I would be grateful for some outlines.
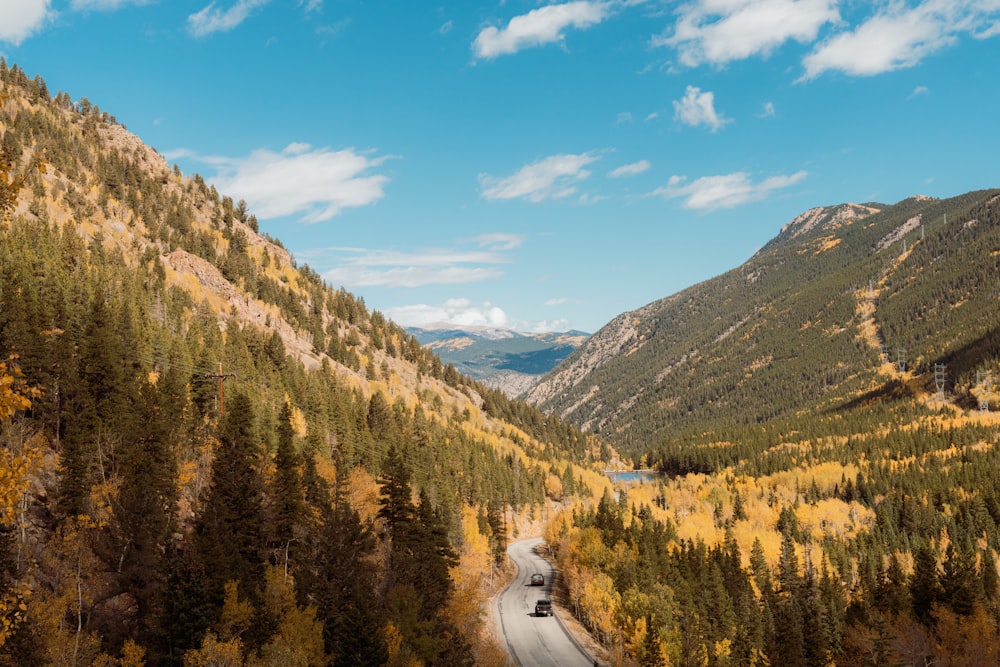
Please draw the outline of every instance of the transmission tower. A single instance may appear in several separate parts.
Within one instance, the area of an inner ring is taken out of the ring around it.
[[[976,385],[979,390],[978,398],[979,408],[981,412],[988,412],[989,408],[989,396],[992,389],[991,376],[990,371],[977,371]]]
[[[939,399],[944,399],[944,390],[946,382],[946,365],[942,363],[934,363],[934,372],[935,386],[936,386]]]
[[[897,366],[900,373],[906,372],[906,352],[904,348],[897,348]]]

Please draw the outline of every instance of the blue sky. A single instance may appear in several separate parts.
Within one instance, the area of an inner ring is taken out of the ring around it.
[[[855,0],[620,0],[460,2],[317,0],[0,0],[0,55],[77,100],[85,96],[190,175],[198,172],[224,194],[247,201],[262,227],[336,288],[343,286],[404,326],[440,321],[541,330],[597,330],[614,317],[740,265],[803,210],[843,202],[895,202],[915,194],[943,197],[1000,185],[1000,0],[859,1]]]

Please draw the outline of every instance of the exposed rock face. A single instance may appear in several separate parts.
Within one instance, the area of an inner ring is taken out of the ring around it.
[[[533,375],[511,371],[501,371],[480,381],[485,385],[499,390],[508,396],[516,397],[521,395],[528,391],[541,377],[537,375]]]
[[[524,397],[532,404],[539,405],[551,399],[582,381],[593,371],[607,361],[633,349],[638,349],[644,342],[637,326],[648,314],[661,308],[662,302],[658,301],[637,310],[620,315],[613,320],[590,338],[553,373],[532,387]]]

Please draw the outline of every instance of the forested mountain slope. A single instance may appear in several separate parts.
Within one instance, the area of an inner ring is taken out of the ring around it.
[[[1000,191],[983,191],[941,201],[918,197],[893,205],[848,205],[811,210],[796,219],[744,266],[618,318],[596,334],[530,393],[542,406],[606,437],[643,465],[662,471],[655,481],[604,496],[597,506],[562,514],[548,526],[547,539],[562,572],[571,573],[568,598],[579,616],[623,664],[830,666],[1000,665],[1000,589],[997,562],[1000,545],[1000,266]]]
[[[505,655],[485,632],[480,607],[509,535],[553,500],[598,492],[608,484],[597,472],[612,453],[593,438],[464,377],[349,292],[332,290],[309,266],[298,266],[278,240],[259,234],[253,213],[195,176],[186,176],[87,99],[48,93],[44,80],[0,61],[0,500],[0,665],[243,665],[506,664]]]
[[[974,404],[977,378],[991,369],[996,379],[1000,328],[1000,203],[997,191],[981,191],[941,201],[917,196],[894,205],[844,205],[813,209],[800,216],[741,267],[619,317],[607,325],[530,391],[527,398],[546,410],[605,437],[636,457],[666,441],[700,433],[764,423],[808,410],[836,410],[865,393],[891,390],[877,371],[885,361],[905,360],[908,372],[933,389],[933,368],[940,363],[946,367],[948,395],[964,407]],[[866,321],[875,328],[870,334],[861,325]]]

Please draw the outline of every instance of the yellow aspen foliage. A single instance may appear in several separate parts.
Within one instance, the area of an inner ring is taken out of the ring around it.
[[[31,398],[39,396],[41,390],[29,386],[24,382],[23,375],[16,363],[17,355],[11,355],[6,362],[0,362],[0,422],[4,421],[20,411],[28,409],[31,405]]]
[[[66,520],[49,542],[40,564],[40,570],[50,573],[46,586],[37,588],[27,602],[28,612],[39,635],[45,637],[45,655],[48,665],[90,665],[100,652],[101,639],[97,634],[83,629],[86,616],[97,598],[101,582],[98,575],[100,568],[97,560],[87,543],[87,532],[93,528],[87,517],[78,516]]]
[[[613,637],[615,633],[615,618],[619,605],[619,595],[615,589],[613,579],[601,572],[591,577],[581,589],[580,606],[593,632],[601,638]]]
[[[205,637],[199,649],[191,649],[184,654],[183,661],[183,667],[243,667],[242,648],[242,642],[237,638],[233,638],[227,641],[220,641],[214,633],[208,632]]]
[[[103,653],[94,661],[91,667],[145,667],[145,662],[146,650],[129,638],[123,645],[120,658],[115,658]]]
[[[294,581],[290,576],[286,576],[282,567],[270,566],[266,572],[264,598],[265,611],[271,617],[278,619],[278,631],[257,655],[249,657],[247,667],[320,667],[326,663],[323,634],[323,624],[316,617],[315,606],[299,607],[295,598]]]
[[[356,467],[350,473],[347,482],[349,504],[358,512],[363,522],[373,521],[378,511],[380,489],[377,479],[361,467]]]
[[[40,456],[38,451],[29,447],[17,453],[6,448],[0,449],[0,524],[7,525],[15,521],[30,483],[30,476],[36,469]],[[27,386],[16,363],[16,356],[11,355],[8,362],[0,362],[0,422],[4,422],[18,412],[30,408],[32,397],[39,395],[39,390]],[[28,610],[26,600],[30,594],[30,588],[14,584],[0,599],[0,648],[25,618]]]
[[[546,496],[558,501],[563,499],[563,495],[564,493],[562,480],[557,476],[553,474],[547,474],[545,481],[545,492]]]
[[[224,584],[225,595],[219,621],[216,626],[219,636],[225,639],[237,638],[250,627],[254,616],[254,610],[252,605],[248,600],[239,600],[238,585],[236,581],[229,581]]]

